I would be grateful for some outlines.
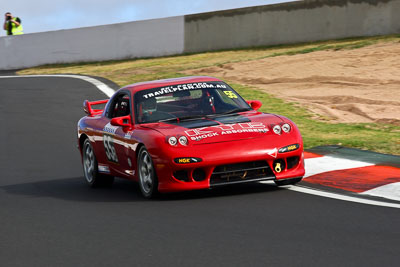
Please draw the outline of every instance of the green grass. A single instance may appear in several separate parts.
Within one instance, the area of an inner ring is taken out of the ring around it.
[[[99,76],[109,79],[122,86],[141,81],[187,76],[184,72],[193,69],[199,69],[220,66],[224,64],[242,62],[272,57],[311,53],[318,51],[333,50],[356,49],[380,43],[400,42],[400,35],[385,36],[362,38],[356,38],[291,45],[283,45],[211,52],[156,58],[86,63],[49,65],[22,70],[17,74],[45,74],[68,73]],[[337,144],[349,147],[372,150],[373,151],[400,155],[400,127],[395,125],[375,124],[335,124],[316,120],[314,115],[294,103],[287,103],[255,88],[246,87],[242,85],[229,83],[247,100],[258,99],[264,103],[260,111],[280,114],[289,118],[297,124],[303,136],[306,148],[322,145],[330,145]]]

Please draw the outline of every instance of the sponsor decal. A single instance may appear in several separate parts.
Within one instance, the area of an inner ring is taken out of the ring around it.
[[[299,149],[300,145],[298,144],[294,144],[292,145],[288,145],[290,146],[283,147],[279,149],[279,153],[284,153],[294,151],[298,149]]]
[[[125,134],[124,138],[126,139],[130,139],[133,133],[133,131],[129,131]]]
[[[202,159],[201,158],[187,157],[183,157],[179,158],[175,158],[174,161],[175,163],[180,164],[197,163],[202,161]]]
[[[251,122],[247,123],[242,123],[234,124],[220,125],[198,128],[185,131],[186,135],[193,141],[198,141],[207,138],[211,138],[216,136],[225,135],[245,133],[253,132],[264,133],[268,133],[268,128],[263,123],[259,122]]]
[[[107,133],[115,134],[115,133],[118,128],[118,126],[114,126],[109,123],[105,125],[103,129],[104,132],[109,132]]]
[[[109,167],[107,165],[103,165],[99,164],[98,167],[98,171],[104,173],[110,173]]]
[[[199,82],[201,83],[196,83],[182,84],[163,87],[154,92],[149,93],[143,95],[143,98],[147,99],[160,96],[167,94],[172,93],[179,91],[183,91],[201,89],[205,89],[209,88],[214,89],[220,89],[218,88],[226,89],[227,87],[226,85],[222,84],[211,83],[203,82]]]

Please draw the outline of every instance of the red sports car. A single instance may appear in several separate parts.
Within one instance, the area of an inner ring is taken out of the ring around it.
[[[153,81],[133,84],[120,89],[108,100],[84,101],[84,109],[87,115],[78,122],[78,141],[82,159],[85,179],[90,186],[111,185],[115,176],[138,181],[143,197],[150,198],[160,192],[171,192],[210,188],[230,184],[273,180],[278,185],[294,184],[300,181],[304,175],[303,144],[299,130],[293,122],[282,116],[256,111],[262,106],[258,100],[246,101],[226,83],[213,77],[186,77],[182,78]],[[94,109],[95,104],[106,106]]]

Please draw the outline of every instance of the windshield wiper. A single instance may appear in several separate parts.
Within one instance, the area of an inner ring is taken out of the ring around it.
[[[215,114],[201,115],[196,115],[179,117],[171,118],[160,120],[157,122],[165,122],[178,121],[176,122],[184,121],[200,119],[208,118],[212,118],[222,116],[227,116],[232,114],[241,112],[253,110],[249,108],[236,108],[238,109],[228,110],[230,111]]]
[[[183,121],[199,119],[207,117],[203,115],[193,115],[191,116],[178,117],[172,118],[161,120],[157,121],[159,122],[163,122],[178,121],[178,122]]]
[[[165,122],[176,121],[179,119],[176,117],[174,118],[172,118],[164,119],[156,121],[157,122]]]
[[[239,108],[231,110],[225,112],[214,114],[206,115],[207,118],[214,117],[230,115],[234,113],[237,113],[246,111],[250,111],[252,109],[246,108]]]

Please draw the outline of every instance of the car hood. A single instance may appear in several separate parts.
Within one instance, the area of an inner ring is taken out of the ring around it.
[[[263,137],[274,134],[271,125],[281,124],[283,121],[279,116],[272,114],[266,114],[258,112],[247,112],[243,113],[226,116],[222,116],[214,118],[205,118],[182,121],[183,122],[164,122],[147,124],[142,126],[158,131],[166,137],[173,136],[179,137],[182,136],[186,136],[191,144],[195,145],[200,144],[206,144],[220,142],[225,142]]]

